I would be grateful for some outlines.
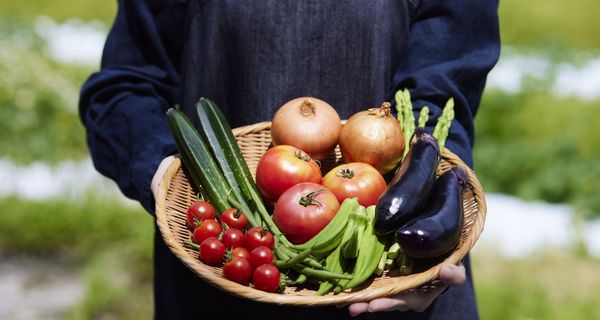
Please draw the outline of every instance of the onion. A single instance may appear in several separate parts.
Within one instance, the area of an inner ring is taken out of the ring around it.
[[[271,131],[271,137],[274,145],[291,145],[298,148],[307,153],[314,159],[318,160],[323,159],[333,151],[337,143],[341,129],[341,124],[339,116],[335,110],[326,102],[316,98],[308,97],[299,97],[288,102],[278,109],[272,120]]]
[[[370,164],[374,167],[382,174],[389,172],[395,168],[401,160],[405,144],[402,130],[398,122],[390,113],[391,106],[388,102],[384,102],[379,108],[373,108],[359,112],[350,117],[342,129],[339,140],[340,148],[345,162],[364,162]]]

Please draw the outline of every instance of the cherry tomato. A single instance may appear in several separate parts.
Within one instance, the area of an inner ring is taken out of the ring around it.
[[[273,220],[282,233],[294,244],[304,243],[313,237],[327,225],[333,218],[338,211],[339,205],[337,199],[333,193],[321,185],[313,183],[301,183],[294,186],[283,193],[277,202],[274,209]]]
[[[200,244],[199,253],[199,257],[201,261],[209,265],[218,266],[222,264],[223,259],[225,252],[225,247],[222,242],[215,238],[209,238],[205,240]]]
[[[274,245],[274,238],[272,234],[266,228],[260,227],[252,227],[246,234],[245,247],[250,251],[260,246],[264,246],[270,249],[272,249]]]
[[[233,228],[225,231],[222,236],[222,241],[226,248],[230,249],[244,246],[246,236],[241,230]]]
[[[268,292],[275,292],[279,288],[280,280],[280,272],[277,267],[271,264],[263,264],[254,270],[252,278],[252,283],[256,289],[262,290]]]
[[[280,195],[289,188],[298,183],[307,182],[321,183],[322,177],[319,165],[304,152],[297,148],[287,145],[278,145],[266,151],[257,164],[256,179],[257,185],[266,202],[275,203]]]
[[[220,223],[225,224],[230,228],[234,228],[242,230],[246,228],[248,221],[246,216],[244,212],[239,209],[235,208],[231,208],[226,210],[222,213],[220,217]]]
[[[222,227],[217,221],[213,220],[204,220],[199,227],[194,229],[193,234],[194,242],[198,244],[202,243],[206,239],[213,237],[219,237],[222,231]]]
[[[248,259],[250,259],[250,252],[244,247],[235,247],[231,252],[231,257],[232,259],[236,257]]]
[[[190,205],[190,206],[187,210],[186,218],[187,226],[192,230],[199,226],[202,221],[210,219],[215,219],[215,211],[212,205],[205,201],[196,201]]]
[[[386,189],[387,185],[383,177],[374,167],[369,164],[360,162],[354,162],[338,166],[327,173],[323,179],[323,185],[334,193],[340,203],[345,199],[357,197],[359,204],[366,207],[377,204],[380,197]]]
[[[251,264],[253,269],[255,269],[261,265],[266,264],[272,264],[274,259],[274,256],[272,250],[267,247],[263,246],[259,246],[254,249],[250,252],[250,256],[249,260]]]
[[[247,285],[250,280],[252,272],[252,268],[250,263],[247,259],[243,258],[235,257],[230,261],[224,264],[223,269],[223,273],[225,277],[230,280],[240,284]]]

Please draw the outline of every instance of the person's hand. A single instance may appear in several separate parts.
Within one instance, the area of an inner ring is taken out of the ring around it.
[[[365,312],[377,312],[392,311],[396,310],[401,311],[406,311],[413,310],[419,312],[423,311],[449,286],[460,286],[465,282],[466,278],[465,267],[461,264],[457,266],[452,264],[445,264],[441,266],[439,274],[439,280],[441,283],[433,289],[425,293],[414,291],[403,292],[394,296],[376,299],[366,302],[353,303],[348,306],[348,310],[351,316],[356,316]]]
[[[158,186],[160,182],[163,178],[168,168],[175,159],[175,156],[171,155],[163,159],[159,165],[158,169],[155,173],[151,182],[151,190],[154,197],[156,198],[156,194],[158,189]]]

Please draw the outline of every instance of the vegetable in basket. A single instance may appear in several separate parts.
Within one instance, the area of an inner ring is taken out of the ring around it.
[[[398,122],[391,114],[391,104],[385,101],[379,108],[373,108],[359,112],[351,116],[343,127],[340,135],[339,144],[341,152],[345,162],[364,162],[373,166],[382,174],[390,172],[400,163],[405,146],[403,132]]]
[[[273,145],[292,145],[302,150],[307,153],[313,158],[319,160],[326,158],[333,151],[337,144],[342,126],[339,116],[334,108],[324,101],[313,97],[300,97],[287,102],[277,110],[272,120],[271,131],[271,136]]]
[[[378,235],[383,235],[393,232],[398,228],[413,218],[419,213],[432,189],[436,176],[436,172],[440,159],[440,154],[437,141],[431,135],[421,128],[417,128],[409,152],[390,183],[386,191],[379,200],[376,209],[377,214],[375,222],[375,229]]]
[[[440,176],[436,181],[427,205],[424,209],[422,215],[410,221],[396,231],[396,238],[404,253],[413,258],[431,258],[443,255],[453,249],[458,243],[462,230],[464,213],[463,208],[462,194],[467,186],[466,171],[459,167],[455,167]]]
[[[344,201],[344,199],[357,197],[359,204],[366,207],[377,204],[376,203],[387,187],[384,177],[372,166],[366,163],[360,162],[353,162],[340,165],[329,171],[323,178],[322,185],[334,193],[340,203]]]
[[[321,185],[309,182],[304,182],[295,185],[285,191],[278,199],[273,212],[273,219],[275,223],[283,233],[292,243],[297,244],[305,243],[316,235],[327,226],[336,214],[340,205],[335,195],[330,191]]]

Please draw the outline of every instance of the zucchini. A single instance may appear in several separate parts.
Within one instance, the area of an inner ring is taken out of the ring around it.
[[[203,133],[209,143],[215,157],[221,166],[223,172],[233,173],[228,177],[228,181],[231,186],[237,186],[238,190],[242,193],[242,197],[236,196],[237,200],[243,204],[251,204],[250,208],[257,212],[259,216],[254,219],[258,223],[261,219],[275,236],[281,233],[273,221],[262,201],[262,198],[241,152],[238,144],[226,119],[216,104],[207,98],[201,98],[196,106],[196,114],[198,118],[199,131]],[[288,240],[282,236],[281,241],[286,245],[290,245]]]
[[[185,167],[189,174],[193,183],[198,190],[202,189],[209,199],[208,199],[217,210],[217,215],[229,208],[227,196],[231,191],[205,143],[184,113],[176,109],[171,108],[166,113],[168,122]]]
[[[196,128],[202,137],[206,142],[213,156],[220,168],[236,199],[240,202],[247,202],[245,195],[249,195],[249,192],[242,192],[242,189],[247,187],[242,177],[244,172],[238,160],[242,156],[238,146],[231,132],[231,129],[228,124],[217,117],[215,113],[217,109],[211,101],[202,97],[196,105],[194,117],[196,115]]]

